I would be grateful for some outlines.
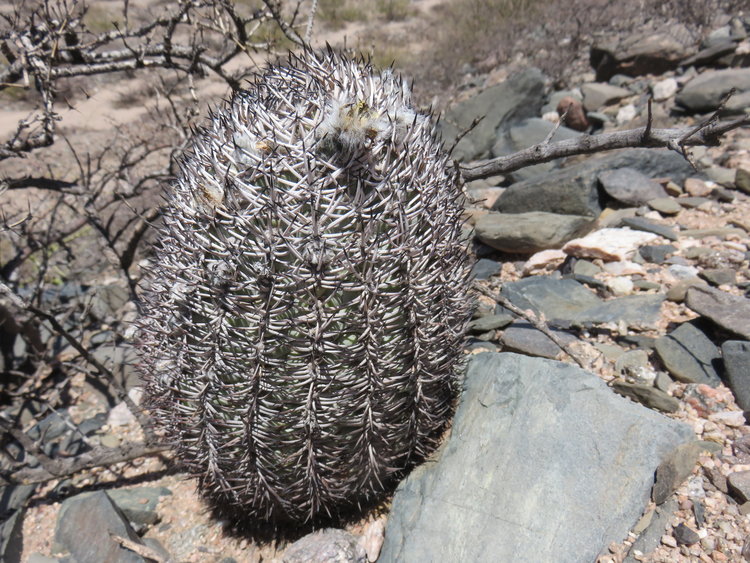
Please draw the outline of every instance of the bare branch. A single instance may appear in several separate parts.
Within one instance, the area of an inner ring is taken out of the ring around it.
[[[666,129],[652,129],[648,132],[648,126],[635,129],[614,132],[591,136],[587,135],[548,144],[541,143],[507,156],[498,157],[481,163],[461,166],[460,170],[465,180],[469,181],[507,173],[529,166],[569,156],[594,153],[623,148],[646,147],[654,148],[665,147],[682,152],[686,146],[718,146],[721,136],[730,131],[750,125],[750,116],[744,116],[735,120],[706,124],[701,127],[693,127]]]
[[[513,313],[523,318],[549,338],[582,368],[587,370],[587,365],[584,359],[572,349],[572,347],[564,342],[549,328],[544,320],[519,308],[499,293],[495,293],[488,288],[475,282],[472,288],[489,297]]]

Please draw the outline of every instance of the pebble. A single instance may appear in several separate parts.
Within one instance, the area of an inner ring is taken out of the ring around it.
[[[655,83],[652,87],[652,92],[654,100],[658,102],[666,101],[676,93],[678,88],[678,84],[676,80],[670,77]]]
[[[666,546],[676,548],[677,546],[677,542],[675,538],[669,535],[663,535],[661,539],[661,543]]]
[[[618,125],[622,125],[628,123],[634,119],[637,115],[637,110],[633,104],[629,104],[620,108],[617,113],[616,117],[616,121]]]
[[[675,264],[670,266],[667,270],[668,274],[672,277],[677,280],[686,280],[698,277],[699,272],[698,268],[691,266],[685,266],[683,265]]]
[[[684,191],[693,197],[707,197],[715,186],[697,178],[687,178],[684,183]]]
[[[683,207],[671,197],[660,197],[648,201],[647,205],[656,211],[664,215],[675,215],[682,211]]]
[[[750,470],[738,471],[732,473],[727,476],[728,491],[742,503],[750,501]]]
[[[691,546],[698,542],[700,538],[696,532],[683,523],[679,523],[672,532],[678,545],[682,545]]]
[[[738,428],[746,424],[746,420],[743,411],[723,411],[709,415],[709,420],[713,422],[718,422],[728,426]]]
[[[608,288],[614,296],[619,297],[633,294],[634,286],[633,282],[629,277],[616,277],[611,279],[606,282]]]

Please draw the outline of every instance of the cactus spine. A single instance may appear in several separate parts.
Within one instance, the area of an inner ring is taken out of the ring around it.
[[[201,492],[216,507],[231,515],[268,522],[303,521],[329,516],[379,498],[398,476],[432,451],[453,410],[464,330],[469,316],[469,261],[461,229],[462,200],[459,178],[436,138],[429,117],[411,109],[407,85],[388,71],[379,74],[369,64],[334,54],[305,53],[283,66],[273,66],[211,116],[210,125],[198,132],[169,196],[168,210],[144,293],[145,314],[139,323],[142,361],[150,407],[189,470],[198,477]]]

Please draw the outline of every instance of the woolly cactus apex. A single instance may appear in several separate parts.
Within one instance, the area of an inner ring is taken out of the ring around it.
[[[171,191],[161,239],[147,277],[146,312],[140,323],[141,352],[150,406],[184,463],[198,478],[201,492],[220,511],[245,521],[308,521],[378,500],[399,475],[431,452],[453,411],[465,326],[469,316],[469,261],[461,229],[462,199],[458,176],[434,135],[431,120],[410,107],[408,86],[389,72],[378,73],[368,64],[330,53],[321,56],[308,52],[284,66],[273,66],[213,115],[209,125],[197,134]]]

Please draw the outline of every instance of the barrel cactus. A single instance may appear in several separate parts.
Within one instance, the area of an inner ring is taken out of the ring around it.
[[[167,211],[154,257],[145,277],[144,314],[139,323],[141,357],[149,407],[188,470],[198,478],[200,492],[214,507],[234,518],[270,523],[315,521],[379,499],[399,475],[433,451],[454,407],[464,331],[470,312],[468,294],[470,265],[462,230],[462,197],[459,177],[436,137],[431,119],[411,108],[409,88],[399,77],[338,54],[306,52],[266,71],[212,114],[207,126],[197,132],[168,196]]]

